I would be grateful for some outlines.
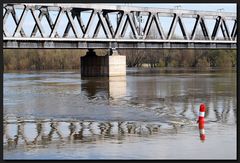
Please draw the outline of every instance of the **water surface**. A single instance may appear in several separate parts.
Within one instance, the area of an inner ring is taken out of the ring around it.
[[[236,159],[236,71],[230,71],[226,72],[218,70],[200,71],[188,69],[166,70],[142,68],[144,69],[127,69],[127,77],[95,78],[82,78],[79,72],[72,71],[58,72],[49,71],[41,72],[18,72],[4,73],[4,140],[3,144],[4,152],[4,159]],[[200,103],[205,103],[207,107],[205,118],[206,122],[205,126],[206,138],[205,142],[200,140],[197,121]]]

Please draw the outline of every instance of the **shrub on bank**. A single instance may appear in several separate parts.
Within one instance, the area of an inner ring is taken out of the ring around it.
[[[197,62],[196,66],[197,68],[206,69],[210,68],[210,64],[207,60],[207,58],[203,57],[205,58],[200,58]]]

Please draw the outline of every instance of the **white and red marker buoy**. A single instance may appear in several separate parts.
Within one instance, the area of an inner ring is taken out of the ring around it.
[[[206,138],[204,126],[205,121],[204,118],[206,109],[205,104],[201,103],[203,104],[200,105],[199,114],[198,120],[199,126],[200,140],[204,141]]]

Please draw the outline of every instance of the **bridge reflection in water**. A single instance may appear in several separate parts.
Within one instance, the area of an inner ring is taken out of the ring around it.
[[[61,145],[75,143],[102,143],[100,142],[108,139],[116,141],[119,143],[127,137],[132,137],[136,136],[147,137],[157,135],[160,133],[164,134],[165,133],[169,134],[172,133],[172,134],[177,132],[179,126],[175,125],[163,126],[159,123],[148,123],[132,121],[128,121],[123,122],[117,121],[106,122],[102,121],[94,122],[96,121],[76,121],[36,120],[18,120],[10,121],[11,120],[4,122],[4,129],[3,133],[4,139],[4,148],[10,150],[20,147],[33,148],[42,148],[46,147],[51,144],[56,144]]]
[[[116,76],[112,77],[100,77],[102,78],[96,77],[82,77],[81,80],[82,80],[81,85],[82,91],[86,92],[87,97],[91,99],[96,97],[100,92],[101,96],[112,99],[114,99],[126,96],[126,76]]]

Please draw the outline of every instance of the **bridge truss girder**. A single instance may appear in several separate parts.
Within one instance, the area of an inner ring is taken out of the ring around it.
[[[211,42],[211,44],[218,43],[217,33],[221,30],[223,37],[220,41],[224,41],[231,44],[236,42],[237,38],[237,19],[232,14],[215,12],[217,13],[204,14],[200,12],[191,12],[187,10],[148,10],[141,10],[141,8],[129,9],[124,10],[124,8],[117,9],[105,7],[93,7],[93,5],[79,5],[70,7],[66,5],[58,6],[35,4],[4,4],[5,11],[3,17],[3,37],[5,42],[9,40],[13,41],[22,41],[30,39],[38,41],[40,39],[61,39],[66,41],[69,37],[77,39],[85,39],[86,41],[89,39],[98,39],[99,33],[101,26],[105,35],[105,40],[108,41],[115,39],[115,41],[126,40],[126,31],[129,25],[130,26],[131,32],[130,42],[148,42],[150,36],[149,34],[154,22],[156,25],[157,33],[161,38],[150,38],[152,40],[156,40],[156,44],[160,40],[168,43],[174,40],[181,43],[185,40],[189,43],[198,40],[196,37],[197,29],[200,28],[203,34],[204,38],[203,40],[207,42]],[[33,19],[34,26],[29,36],[27,36],[23,24],[27,21],[26,16],[29,11]],[[164,33],[161,20],[158,18],[166,15],[173,18],[170,27]],[[16,26],[13,33],[9,33],[6,21],[11,14]],[[190,30],[186,28],[183,19],[186,18],[195,18],[194,28]],[[206,24],[205,19],[210,17],[216,21],[212,32],[209,31]],[[184,39],[179,39],[173,38],[175,30],[178,22]],[[67,25],[62,35],[57,32],[61,27],[59,22],[64,21],[63,17],[65,15],[67,19]],[[47,24],[50,28],[50,33],[46,34],[45,30],[46,24],[42,24],[42,18],[46,16]],[[140,24],[137,19],[142,16],[146,16],[146,22],[141,29]],[[229,19],[234,21],[233,29],[229,29],[227,21]],[[21,9],[22,12],[18,20],[15,9]],[[55,20],[52,17],[51,11],[57,11],[57,16]],[[84,13],[90,13],[89,19],[83,16]],[[114,12],[116,19],[110,18],[110,14],[113,14]],[[69,36],[70,29],[72,29],[74,36]],[[87,19],[87,23],[84,25],[84,19]],[[39,30],[40,36],[35,36]],[[113,27],[114,22],[116,22],[116,28]],[[12,43],[5,43],[6,46]]]

